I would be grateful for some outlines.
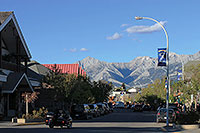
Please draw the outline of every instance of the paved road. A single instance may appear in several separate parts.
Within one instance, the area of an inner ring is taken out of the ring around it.
[[[156,115],[151,112],[134,112],[126,110],[122,110],[118,109],[120,110],[115,110],[113,113],[90,120],[84,120],[74,121],[73,124],[73,128],[71,129],[61,129],[57,127],[53,129],[49,129],[48,126],[44,125],[37,125],[19,126],[15,126],[9,123],[4,122],[6,123],[1,122],[0,125],[0,133],[20,132],[21,133],[25,132],[29,133],[33,133],[58,132],[81,133],[91,133],[95,132],[100,133],[121,133],[138,132],[142,133],[149,132],[162,132],[161,127],[165,125],[166,124],[162,123],[157,124],[155,121],[155,116]]]

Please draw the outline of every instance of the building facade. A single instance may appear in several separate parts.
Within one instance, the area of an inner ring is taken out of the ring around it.
[[[15,16],[13,12],[0,12],[0,117],[4,116],[9,117],[20,115],[23,111],[23,106],[24,104],[22,96],[21,98],[22,93],[27,92],[33,92],[35,87],[40,85],[40,82],[33,76],[32,75],[34,72],[28,69],[27,63],[31,60],[31,55],[22,33]]]

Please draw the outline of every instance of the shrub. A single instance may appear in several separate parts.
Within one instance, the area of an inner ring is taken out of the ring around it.
[[[32,119],[33,117],[33,115],[31,114],[25,115],[27,114],[23,114],[22,117],[22,118],[27,119]]]
[[[179,124],[194,124],[198,123],[199,118],[199,114],[196,112],[195,112],[189,111],[191,112],[187,112],[183,114],[180,114],[178,118],[177,119],[176,123]]]
[[[29,119],[43,119],[45,116],[47,112],[48,114],[48,110],[43,107],[41,108],[39,108],[38,112],[37,110],[33,110],[32,113],[32,114],[25,115],[24,113],[22,116],[22,118]]]

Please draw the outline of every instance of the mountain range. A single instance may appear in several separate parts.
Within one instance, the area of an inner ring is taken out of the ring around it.
[[[91,79],[92,80],[96,81],[101,80],[105,80],[111,82],[116,86],[121,86],[123,82],[128,87],[145,87],[156,79],[160,78],[160,79],[164,76],[166,76],[166,67],[163,67],[157,66],[158,60],[157,58],[147,57],[149,56],[144,56],[142,57],[138,57],[126,63],[110,63],[96,59],[91,57],[87,57],[80,61],[76,62],[77,63],[87,72],[87,74]],[[193,55],[179,55],[175,53],[170,53],[169,56],[170,72],[169,70],[170,78],[171,79],[177,80],[177,71],[181,69],[182,69],[182,64],[185,64],[190,61],[200,60],[200,51]]]

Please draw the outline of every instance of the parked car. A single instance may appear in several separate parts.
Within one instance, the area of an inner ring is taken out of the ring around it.
[[[157,118],[156,121],[159,122],[165,122],[167,118],[166,116],[167,112],[167,109],[165,108],[160,108],[162,109],[158,110],[157,114]],[[168,118],[169,118],[169,122],[175,122],[176,118],[176,114],[174,110],[173,109],[169,109],[169,113]]]
[[[97,105],[95,104],[89,104],[91,115],[92,113],[93,117],[97,117],[100,116],[100,112]]]
[[[126,107],[127,109],[131,109],[132,108],[132,104],[128,104]]]
[[[0,120],[4,119],[3,118],[4,113],[4,109],[2,103],[0,103]]]
[[[104,103],[106,102],[102,103],[105,105],[105,113],[107,114],[111,112],[110,108],[108,104],[109,103]]]
[[[151,110],[151,106],[147,104],[145,104],[142,106],[142,110],[145,111],[150,111]]]
[[[81,104],[77,105],[73,105],[71,109],[71,114],[74,120],[75,119],[88,119],[92,118],[92,113],[90,111],[90,107],[86,104]]]
[[[109,107],[111,112],[113,112],[113,106],[111,102],[109,103],[108,104]]]
[[[180,116],[181,112],[181,110],[179,108],[175,107],[169,107],[169,109],[173,109],[175,112],[176,116],[175,120],[176,119]]]
[[[132,108],[133,111],[136,112],[142,112],[143,111],[143,107],[142,109],[143,105],[137,104],[138,105],[133,105]]]
[[[169,106],[169,109],[173,109],[174,110],[176,114],[180,114],[181,112],[179,108],[175,107]]]
[[[124,108],[125,107],[123,102],[116,102],[115,104],[115,108]]]
[[[104,104],[100,103],[97,103],[98,108],[100,112],[100,115],[102,115],[106,114],[106,109],[104,108],[106,108]]]

